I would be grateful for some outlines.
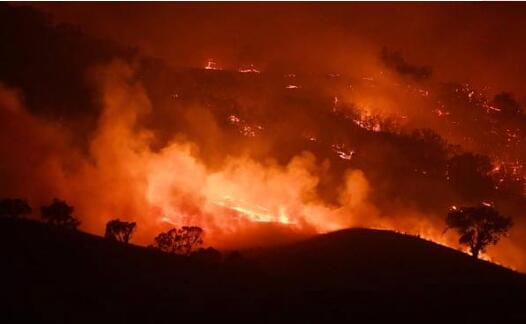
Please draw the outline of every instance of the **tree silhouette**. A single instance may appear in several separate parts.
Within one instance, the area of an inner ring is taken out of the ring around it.
[[[121,242],[128,243],[130,239],[132,234],[136,227],[136,223],[132,222],[120,221],[119,219],[115,219],[110,221],[106,224],[105,238],[112,240],[120,241]]]
[[[188,256],[202,245],[203,241],[202,237],[204,232],[202,228],[195,226],[184,226],[181,228],[175,228],[168,230],[170,231],[160,233],[154,240],[154,246],[162,251],[172,253],[180,254]]]
[[[178,243],[179,242],[178,246],[178,250],[180,251],[185,255],[189,255],[193,251],[202,245],[203,241],[202,237],[203,235],[203,229],[199,227],[195,226],[184,226],[179,231]]]
[[[41,206],[41,215],[44,220],[49,224],[69,229],[76,229],[81,222],[72,215],[74,208],[66,203],[66,202],[55,198],[52,204],[48,206]]]
[[[176,233],[176,229],[172,229],[166,232],[162,232],[157,236],[155,237],[153,247],[157,248],[162,251],[167,252],[173,252],[173,243]]]
[[[500,215],[498,211],[493,207],[484,205],[473,207],[452,208],[446,218],[446,222],[447,226],[446,231],[450,228],[454,229],[460,234],[459,243],[463,244],[468,246],[473,257],[478,258],[479,253],[484,250],[487,245],[497,243],[501,236],[505,235],[513,224],[510,218]]]
[[[27,202],[21,199],[17,198],[8,198],[0,200],[0,218],[17,218],[24,215],[30,214],[32,211],[31,207],[29,206]]]

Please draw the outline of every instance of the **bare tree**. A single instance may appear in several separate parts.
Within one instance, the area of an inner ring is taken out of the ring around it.
[[[502,236],[506,235],[513,224],[510,218],[500,215],[498,211],[492,206],[481,205],[476,207],[470,207],[452,208],[446,218],[446,222],[447,226],[446,231],[450,228],[454,229],[460,234],[459,243],[468,246],[473,257],[478,258],[479,253],[484,251],[487,246],[491,244],[496,244]]]
[[[17,218],[26,215],[31,214],[32,210],[28,203],[24,200],[17,198],[8,198],[0,200],[0,218]]]
[[[189,255],[200,247],[203,243],[203,236],[204,232],[202,228],[195,226],[184,226],[181,228],[173,228],[166,232],[160,233],[154,240],[154,247],[166,252],[185,255]]]
[[[49,224],[69,229],[76,229],[80,225],[80,221],[76,218],[73,215],[74,208],[66,203],[66,202],[55,198],[52,204],[48,206],[41,206],[41,215],[44,220]]]
[[[120,241],[121,242],[128,243],[130,239],[132,234],[136,227],[136,223],[132,222],[120,221],[119,219],[115,219],[110,221],[106,224],[105,238],[112,240]]]

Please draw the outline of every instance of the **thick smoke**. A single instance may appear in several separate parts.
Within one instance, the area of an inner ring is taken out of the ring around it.
[[[33,206],[46,203],[56,196],[71,202],[76,208],[76,214],[82,221],[82,228],[90,232],[101,233],[107,221],[116,217],[136,220],[140,225],[136,243],[148,244],[155,234],[173,225],[193,224],[203,226],[207,231],[207,243],[224,248],[234,248],[275,244],[292,239],[353,226],[395,229],[454,245],[453,237],[441,235],[440,215],[423,214],[405,203],[394,205],[390,212],[385,212],[386,202],[376,206],[368,199],[373,188],[362,171],[346,168],[338,185],[335,203],[328,203],[319,193],[322,179],[332,172],[330,162],[321,163],[314,154],[307,151],[299,153],[283,165],[271,158],[259,162],[247,155],[227,156],[220,165],[210,167],[201,157],[199,146],[177,134],[160,149],[153,150],[151,144],[156,139],[153,132],[139,125],[139,120],[152,113],[152,106],[143,86],[136,78],[134,70],[126,63],[117,61],[108,66],[93,68],[90,74],[100,97],[102,112],[91,135],[87,154],[67,140],[68,132],[46,120],[33,116],[22,106],[20,93],[2,87],[2,104],[4,139],[24,138],[24,132],[31,129],[31,133],[23,142],[5,141],[2,145],[2,152],[15,152],[16,161],[4,160],[7,189],[3,194],[29,197]],[[21,168],[19,160],[30,163],[26,168]],[[192,122],[201,123],[201,117]]]
[[[124,16],[119,5],[91,8],[101,19],[85,18],[85,5],[46,7],[64,20],[77,22],[96,35],[117,39],[114,32],[125,33],[120,42],[140,46],[140,51],[130,51],[92,39],[74,28],[41,22],[28,27],[20,22],[32,20],[18,7],[20,18],[10,22],[12,38],[32,39],[42,30],[54,41],[46,45],[49,52],[60,54],[60,62],[46,61],[44,70],[35,60],[17,60],[16,55],[34,58],[42,44],[29,42],[16,54],[2,52],[12,64],[0,69],[2,79],[0,133],[2,196],[26,196],[35,208],[57,196],[73,203],[86,231],[100,234],[109,218],[133,219],[139,223],[136,243],[149,244],[155,234],[174,225],[191,224],[205,227],[208,244],[228,248],[270,244],[351,226],[386,228],[418,235],[458,248],[453,232],[444,233],[443,219],[450,205],[494,203],[499,210],[516,218],[511,237],[488,251],[489,256],[508,265],[524,269],[524,171],[517,168],[526,157],[523,144],[526,121],[520,108],[522,91],[515,74],[503,77],[510,69],[507,60],[489,67],[483,44],[470,37],[467,42],[453,37],[463,20],[444,30],[444,19],[456,6],[445,5],[439,10],[419,5],[391,14],[392,6],[374,7],[359,4],[340,7],[334,4],[325,7],[284,5],[298,10],[270,16],[271,8],[261,3],[258,10],[246,5],[142,7]],[[460,14],[470,25],[463,34],[479,34],[500,44],[493,22],[486,28],[485,11],[475,6]],[[203,70],[208,58],[213,58],[221,70]],[[238,68],[249,66],[263,73],[240,73]],[[499,6],[500,21],[513,14]],[[408,14],[419,28],[404,25]],[[505,29],[511,30],[522,23],[514,20]],[[55,79],[50,71],[68,71]],[[505,37],[516,49],[522,46],[509,37]],[[515,95],[499,94],[505,89],[515,90]]]
[[[328,206],[317,196],[316,187],[319,181],[319,164],[311,153],[305,152],[293,157],[284,167],[271,160],[259,162],[247,157],[228,157],[221,167],[211,170],[200,160],[198,148],[192,143],[175,137],[156,153],[149,148],[154,136],[151,131],[138,127],[137,120],[152,112],[151,105],[142,85],[134,77],[132,68],[121,62],[115,62],[109,66],[93,69],[91,75],[98,88],[103,108],[95,130],[90,136],[89,149],[86,157],[75,147],[64,142],[65,132],[45,121],[30,115],[20,102],[20,97],[8,89],[2,88],[2,129],[7,132],[3,136],[2,151],[17,159],[3,161],[5,172],[3,176],[11,175],[16,178],[5,179],[7,191],[2,194],[29,196],[33,204],[42,203],[57,195],[73,204],[85,230],[100,233],[107,221],[115,217],[137,220],[140,226],[137,241],[147,243],[159,231],[169,226],[192,224],[202,226],[207,230],[208,242],[223,247],[274,244],[287,237],[282,234],[275,242],[253,241],[245,231],[250,230],[257,240],[260,231],[279,231],[294,235],[306,235],[334,230],[356,225],[366,225],[376,214],[375,208],[367,202],[368,182],[361,171],[349,170],[339,196],[341,207]],[[22,141],[7,141],[23,137],[27,129],[33,132]],[[29,162],[27,168],[20,169],[20,160]],[[239,236],[247,236],[245,243],[238,240]],[[26,181],[15,177],[26,176]],[[360,215],[369,215],[367,220]]]
[[[402,57],[400,53],[391,51],[384,47],[381,52],[381,59],[388,68],[392,69],[401,75],[406,76],[412,78],[416,81],[418,81],[430,78],[432,74],[431,68],[426,66],[419,66],[413,65],[409,63]]]
[[[405,60],[433,67],[434,77],[442,81],[468,82],[479,88],[490,86],[496,91],[505,89],[519,94],[522,101],[525,91],[523,79],[526,68],[520,64],[525,45],[519,32],[525,29],[526,15],[525,5],[521,3],[386,3],[382,4],[356,3],[207,4],[203,3],[184,4],[170,3],[151,5],[146,3],[128,4],[114,3],[103,6],[93,3],[75,3],[58,6],[44,3],[33,5],[53,14],[58,22],[68,22],[81,26],[92,34],[139,47],[150,55],[164,59],[174,66],[201,66],[212,56],[225,68],[235,68],[244,63],[252,63],[267,71],[273,66],[304,72],[323,71],[360,74],[372,72],[372,60],[382,47],[401,52]]]

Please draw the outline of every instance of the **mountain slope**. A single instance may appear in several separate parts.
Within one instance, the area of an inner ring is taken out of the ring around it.
[[[526,300],[526,276],[483,261],[476,261],[461,253],[417,238],[384,231],[357,229],[335,232],[287,246],[244,252],[245,257],[225,257],[222,261],[173,256],[141,247],[110,242],[95,236],[78,232],[64,232],[33,221],[0,219],[0,250],[2,257],[1,322],[39,322],[91,323],[96,322],[137,323],[182,321],[205,322],[223,320],[238,322],[320,322],[348,320],[367,322],[391,320],[441,322],[453,320],[463,322],[514,322],[524,319],[523,305]]]
[[[412,236],[404,235],[389,231],[358,228],[334,232],[281,248],[256,251],[253,254],[268,271],[285,276],[289,275],[310,280],[315,278],[353,285],[364,285],[368,287],[395,286],[399,284],[407,285],[438,284],[500,284],[513,283],[518,279],[524,279],[522,275],[482,260],[475,260],[470,256],[455,250]]]

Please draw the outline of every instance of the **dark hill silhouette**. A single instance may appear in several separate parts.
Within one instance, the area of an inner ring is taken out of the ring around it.
[[[405,235],[390,231],[359,228],[354,228],[330,233],[284,247],[254,251],[251,254],[265,270],[271,273],[286,276],[291,275],[296,280],[313,280],[317,278],[317,283],[333,283],[339,286],[354,286],[364,285],[366,289],[375,288],[416,285],[453,284],[506,284],[525,279],[523,275],[483,260],[473,260],[466,254],[415,236]]]
[[[386,231],[357,229],[335,232],[290,245],[245,252],[217,261],[166,254],[155,250],[108,240],[81,232],[61,230],[28,220],[2,219],[0,223],[0,246],[2,258],[2,322],[63,322],[67,323],[122,322],[154,323],[190,320],[197,322],[228,320],[232,322],[320,322],[347,320],[366,322],[389,321],[420,322],[517,322],[524,319],[523,305],[526,300],[526,276],[484,261],[477,261],[465,254],[417,238]]]
[[[331,318],[364,319],[368,322],[383,322],[387,320],[408,322],[443,323],[477,323],[516,322],[526,319],[526,314],[519,306],[526,301],[526,276],[483,260],[474,260],[471,256],[417,237],[382,230],[362,229],[358,228],[339,231],[318,236],[308,240],[279,248],[251,251],[251,257],[258,261],[259,268],[288,285],[294,293],[284,298],[283,305],[291,314],[300,313],[311,306],[316,310],[322,305],[327,308],[321,313],[316,313],[311,319],[323,322]]]

